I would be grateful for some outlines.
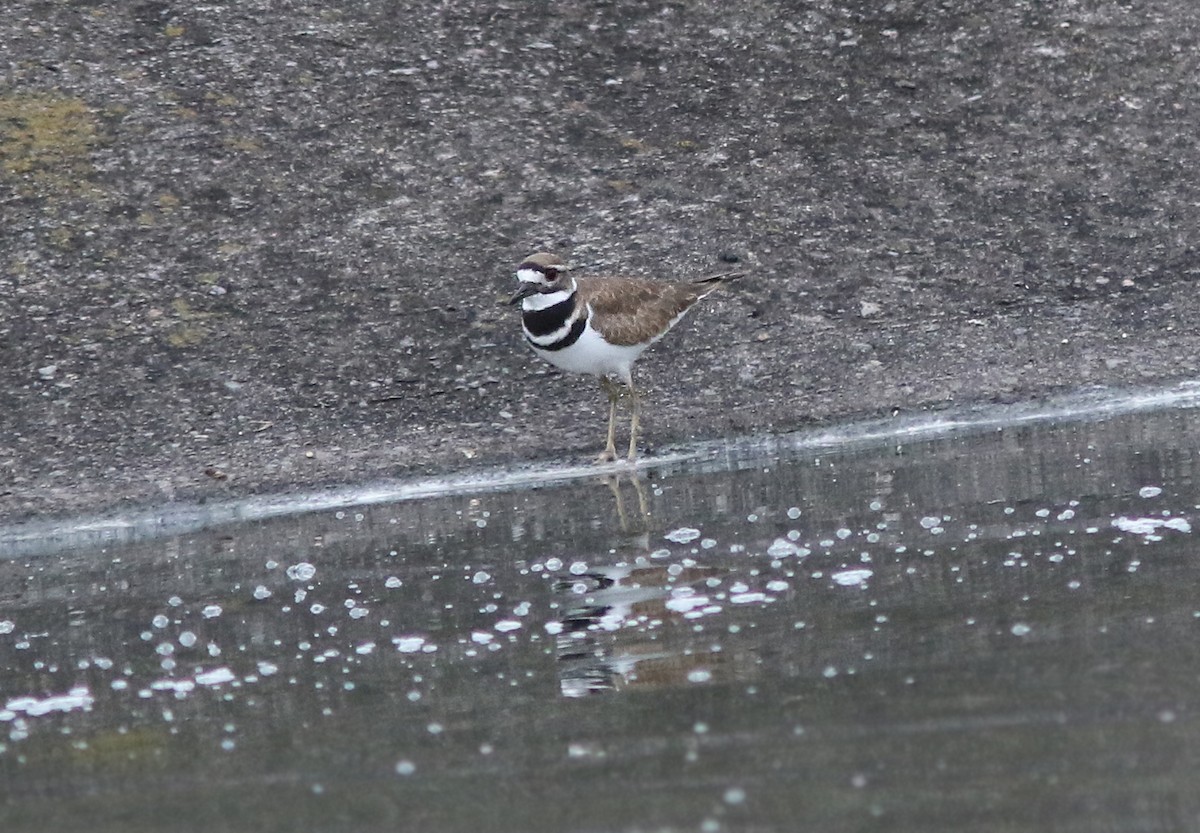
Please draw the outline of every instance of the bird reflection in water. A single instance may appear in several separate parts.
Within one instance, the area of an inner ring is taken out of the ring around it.
[[[696,633],[693,620],[720,612],[722,606],[710,597],[730,570],[697,563],[690,548],[684,553],[674,553],[664,548],[651,553],[649,545],[654,526],[644,487],[635,473],[603,478],[612,493],[622,533],[630,537],[628,549],[610,566],[590,564],[584,572],[565,575],[556,582],[562,630],[556,635],[561,694],[572,697],[637,688],[659,688],[689,685],[730,675],[742,678],[752,673],[754,658],[730,655],[710,638]],[[627,477],[639,504],[636,515],[626,506],[622,481]]]

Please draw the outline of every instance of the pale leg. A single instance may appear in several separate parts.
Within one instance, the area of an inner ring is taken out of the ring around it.
[[[609,402],[609,416],[606,447],[597,458],[597,462],[607,462],[616,459],[615,442],[615,429],[617,402],[620,394],[619,387],[605,376],[600,376],[600,387],[607,395]]]
[[[628,461],[633,462],[636,458],[636,443],[639,423],[640,401],[636,390],[632,384],[632,379],[627,387],[631,398],[632,415],[631,419],[630,438],[628,454]]]

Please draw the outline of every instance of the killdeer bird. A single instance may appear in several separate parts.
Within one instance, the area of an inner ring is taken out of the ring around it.
[[[508,304],[522,304],[522,325],[526,340],[538,356],[565,371],[597,375],[610,404],[606,447],[597,460],[608,461],[616,459],[615,438],[617,402],[624,395],[629,395],[632,409],[628,455],[629,461],[635,460],[640,403],[632,377],[632,365],[644,350],[667,333],[693,305],[724,283],[743,274],[730,273],[695,281],[657,281],[626,277],[572,277],[567,266],[555,253],[539,252],[528,256],[517,268],[516,275],[521,285]]]

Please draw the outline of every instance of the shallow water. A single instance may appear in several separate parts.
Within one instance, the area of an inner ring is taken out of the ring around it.
[[[156,541],[0,561],[0,830],[447,830],[451,831],[818,830],[1179,830],[1200,825],[1200,567],[1193,524],[1200,524],[1200,410],[1174,410],[1094,421],[1017,426],[978,435],[853,449],[729,450],[719,466],[679,464],[621,478],[451,496],[261,521]]]

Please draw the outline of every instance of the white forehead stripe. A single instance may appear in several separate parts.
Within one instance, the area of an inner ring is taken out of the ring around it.
[[[531,283],[546,283],[546,277],[544,273],[539,270],[533,269],[517,269],[516,276],[519,281]]]

